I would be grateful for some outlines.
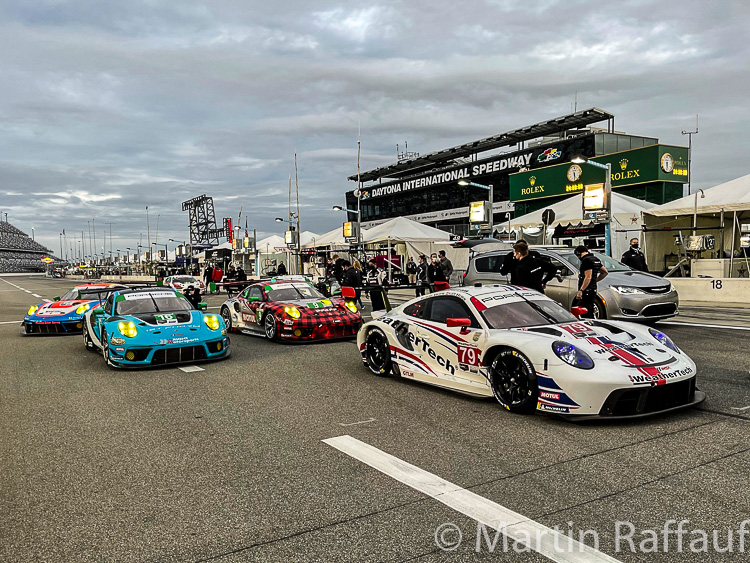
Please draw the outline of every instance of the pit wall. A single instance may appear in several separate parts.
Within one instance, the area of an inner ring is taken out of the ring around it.
[[[678,293],[680,301],[691,301],[711,303],[750,303],[750,279],[726,278],[666,278],[672,283]]]

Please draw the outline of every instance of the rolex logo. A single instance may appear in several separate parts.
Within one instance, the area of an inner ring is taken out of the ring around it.
[[[536,177],[535,176],[531,176],[529,179],[530,185],[533,186],[534,186],[536,181]]]
[[[628,163],[628,159],[624,159],[620,160],[620,167],[623,171],[624,170],[627,168]]]

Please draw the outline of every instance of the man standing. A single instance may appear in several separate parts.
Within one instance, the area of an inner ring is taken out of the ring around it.
[[[451,261],[447,258],[444,250],[439,250],[439,262],[444,274],[445,280],[450,282],[451,276],[453,272],[453,267]]]
[[[510,285],[521,285],[517,278],[516,271],[519,262],[515,255],[515,251],[511,250],[504,258],[500,271],[501,276],[510,274]],[[538,252],[534,250],[529,250],[528,255],[537,260],[540,256]],[[523,243],[527,244],[525,240],[519,239],[516,243]]]
[[[633,269],[644,272],[649,272],[645,257],[643,253],[639,248],[639,242],[637,238],[630,239],[630,249],[624,253],[621,258],[621,262]]]
[[[360,308],[362,308],[361,293],[361,289],[362,282],[361,275],[357,269],[351,265],[349,261],[344,260],[342,267],[344,272],[341,287],[350,287],[355,289],[355,303],[358,303]]]
[[[335,254],[332,258],[333,260],[333,274],[337,281],[341,284],[343,277],[343,265],[344,259]]]
[[[416,284],[417,274],[417,266],[415,262],[413,257],[409,257],[409,259],[406,265],[406,273],[408,276],[408,281],[410,285]]]
[[[427,280],[434,292],[434,286],[435,282],[447,282],[445,275],[438,259],[437,254],[433,253],[431,256],[431,261],[427,268]]]
[[[518,261],[515,272],[517,284],[537,291],[543,294],[547,283],[554,278],[557,273],[556,268],[549,262],[543,259],[530,256],[529,249],[526,242],[521,241],[516,243],[513,247],[514,256]]]
[[[280,262],[277,268],[277,275],[280,276],[286,276],[287,274],[287,269],[283,261],[280,261]]]
[[[428,271],[427,259],[425,255],[420,255],[419,260],[420,262],[417,268],[416,281],[418,285],[416,289],[416,297],[419,297],[425,295],[425,287],[428,283],[427,278],[427,269]]]
[[[590,253],[586,246],[580,245],[574,251],[575,255],[580,259],[580,267],[578,289],[574,303],[587,309],[587,313],[581,316],[587,318],[594,318],[594,306],[597,293],[597,283],[602,280],[608,275],[608,271],[597,257]]]

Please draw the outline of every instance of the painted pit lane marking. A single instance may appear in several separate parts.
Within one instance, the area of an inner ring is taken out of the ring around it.
[[[739,330],[750,331],[750,327],[745,327],[724,325],[710,324],[692,323],[684,322],[666,321],[662,321],[658,324],[667,324],[677,326],[690,326],[699,327],[714,328],[735,330]]]
[[[48,302],[52,300],[42,298],[40,295],[31,292],[31,291],[21,287],[6,280],[2,278],[0,278],[1,279],[6,283],[7,283],[17,289],[25,292],[30,294],[35,297],[42,299],[44,300],[42,301]]]
[[[509,538],[530,548],[551,560],[559,563],[566,562],[596,563],[601,562],[618,563],[620,561],[496,503],[452,483],[348,435],[322,440],[323,442],[385,474],[429,496],[447,506],[487,526],[499,531]],[[567,551],[560,551],[560,546],[568,547]]]
[[[183,366],[178,368],[179,369],[184,372],[189,373],[194,372],[205,371],[204,368],[201,368],[197,366]]]
[[[358,425],[360,424],[364,424],[376,421],[376,419],[374,418],[369,418],[371,419],[350,423],[338,423],[339,425],[344,427]]]
[[[750,410],[750,406],[745,406],[747,407],[732,407],[733,410],[738,410],[736,411],[744,412],[748,410]]]
[[[14,321],[6,321],[0,322],[0,324],[19,324],[22,322],[21,321],[16,321],[18,320]]]

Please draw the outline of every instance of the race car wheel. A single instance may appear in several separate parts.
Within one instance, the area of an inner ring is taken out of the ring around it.
[[[231,314],[228,307],[222,307],[221,311],[221,315],[225,323],[228,332],[232,331],[232,323]]]
[[[502,349],[492,361],[490,369],[490,380],[493,393],[498,402],[508,410],[515,413],[529,413],[535,411],[538,392],[536,374],[532,364],[525,356],[516,350],[510,349]]]
[[[101,343],[102,341],[102,352],[106,365],[110,366],[111,364],[109,346],[109,340],[106,331],[102,329]]]
[[[366,335],[365,345],[367,364],[370,370],[375,374],[381,376],[387,376],[391,374],[392,370],[392,363],[390,351],[390,346],[386,335],[381,331],[377,329],[370,329]]]
[[[96,348],[91,338],[87,328],[84,325],[83,334],[83,339],[86,350],[91,351],[96,351]]]
[[[264,318],[263,324],[266,337],[270,340],[274,340],[277,335],[277,325],[275,317],[273,313],[269,311]]]
[[[593,315],[594,319],[606,319],[607,317],[606,312],[606,308],[604,304],[599,297],[594,297]]]

